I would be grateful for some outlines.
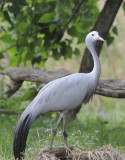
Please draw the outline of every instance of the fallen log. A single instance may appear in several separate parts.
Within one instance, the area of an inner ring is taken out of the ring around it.
[[[21,86],[23,82],[24,81],[28,81],[41,83],[45,83],[45,84],[55,79],[63,77],[72,73],[62,69],[54,71],[47,71],[44,69],[35,69],[31,68],[17,67],[10,67],[12,68],[8,68],[3,71],[0,71],[0,74],[9,76],[10,80],[11,80],[9,85],[7,85],[8,88],[6,92],[7,96],[10,97],[17,91],[18,91]]]
[[[22,68],[24,67],[11,67],[13,68],[8,68],[4,71],[1,71],[0,74],[3,74],[9,76],[11,80],[10,85],[8,85],[8,89],[6,93],[8,97],[12,96],[16,91],[18,91],[21,86],[23,81],[28,81],[42,83],[46,84],[47,83],[55,79],[63,77],[71,74],[72,73],[63,69],[58,70],[54,71],[47,71],[44,69]],[[96,92],[96,94],[108,97],[117,98],[125,98],[125,80],[111,79],[101,79],[99,82]]]
[[[125,80],[115,79],[101,79],[99,82],[99,83],[97,87],[96,94],[97,94],[108,97],[117,98],[125,98]]]

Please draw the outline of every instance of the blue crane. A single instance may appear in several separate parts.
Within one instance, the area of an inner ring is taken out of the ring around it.
[[[66,119],[68,112],[83,103],[86,104],[92,97],[96,90],[99,80],[101,72],[101,68],[99,59],[96,52],[95,47],[96,41],[101,40],[99,41],[104,41],[99,35],[97,31],[92,31],[86,36],[85,41],[87,47],[92,55],[94,63],[94,65],[93,70],[89,73],[77,73],[66,76],[65,77],[54,80],[45,85],[39,92],[32,102],[30,103],[22,114],[16,126],[14,134],[14,138],[13,147],[15,159],[19,159],[20,160],[22,156],[23,158],[23,153],[25,152],[26,142],[29,130],[33,122],[39,115],[44,114],[50,112],[61,112],[58,120],[52,132],[50,147],[52,147],[53,141],[56,134],[57,128],[60,123],[60,122],[63,118],[63,133],[65,144],[68,145],[67,142],[66,123]]]

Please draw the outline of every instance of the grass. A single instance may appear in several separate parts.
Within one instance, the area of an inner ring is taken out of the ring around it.
[[[125,120],[124,101],[120,99],[119,103],[115,98],[113,104],[111,99],[105,98],[100,101],[99,96],[96,96],[94,101],[89,103],[88,105],[83,107],[78,115],[78,119],[81,121],[72,121],[68,120],[67,125],[68,141],[68,145],[76,147],[82,150],[91,150],[99,148],[103,146],[108,146],[110,143],[114,147],[123,152],[125,151],[125,144],[124,146],[125,138]],[[58,114],[55,113],[51,114],[47,114],[41,117],[34,122],[30,130],[27,142],[27,146],[26,150],[27,158],[29,157],[30,159],[39,153],[40,149],[44,148],[49,146],[51,137],[51,130],[54,126],[57,120]],[[0,115],[0,137],[1,141],[0,146],[0,160],[8,160],[13,157],[12,147],[14,126],[15,126],[20,116],[6,116]],[[62,123],[58,129],[57,134],[55,137],[53,146],[55,147],[60,146],[64,146],[64,143],[62,133]],[[94,106],[95,102],[96,104],[98,100],[98,106]]]

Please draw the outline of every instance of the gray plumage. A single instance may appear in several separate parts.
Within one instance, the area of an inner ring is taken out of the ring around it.
[[[83,103],[87,103],[92,97],[95,92],[97,85],[99,81],[101,70],[100,63],[97,54],[95,50],[95,42],[98,40],[104,41],[98,34],[98,32],[94,31],[93,31],[86,36],[85,42],[87,47],[91,53],[94,61],[94,66],[92,72],[88,73],[77,73],[61,78],[52,81],[43,87],[31,103],[30,103],[21,116],[16,126],[14,134],[14,138],[13,147],[15,159],[17,158],[19,159],[23,156],[22,152],[25,152],[26,142],[28,133],[31,126],[34,120],[41,114],[43,114],[49,112],[56,112],[60,111],[61,113],[57,123],[53,131],[51,142],[51,148],[52,146],[53,140],[56,133],[57,128],[62,118],[63,118],[63,131],[64,139],[67,146],[67,136],[65,128],[66,122],[66,116],[69,110],[76,108],[78,106]]]

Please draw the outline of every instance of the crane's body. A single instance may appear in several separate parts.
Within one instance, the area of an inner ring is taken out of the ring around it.
[[[93,82],[93,80],[87,73],[85,77],[85,75],[81,73],[76,73],[53,81],[49,84],[48,82],[48,86],[43,87],[35,98],[29,105],[26,110],[26,113],[31,106],[32,106],[32,110],[34,110],[34,114],[38,115],[38,113],[45,113],[55,111],[61,111],[68,110],[72,109],[81,104],[83,103],[81,102],[87,103],[91,97],[87,93],[91,90],[92,95],[95,91],[95,88],[92,87]],[[88,78],[91,82],[92,81],[90,85],[84,83]],[[84,90],[88,91],[85,94]],[[73,89],[76,92],[72,92]],[[59,100],[56,102],[55,104],[55,100]],[[40,108],[37,106],[41,106]],[[50,106],[51,103],[51,108]],[[31,110],[30,111],[31,113]]]
[[[43,114],[49,112],[56,112],[60,111],[61,113],[58,121],[53,131],[53,133],[51,141],[51,146],[52,148],[53,139],[56,133],[57,128],[62,118],[63,118],[64,121],[63,130],[64,139],[67,145],[67,135],[65,130],[66,120],[66,116],[69,110],[76,108],[78,106],[83,103],[87,103],[96,91],[97,85],[99,81],[101,70],[100,63],[97,55],[95,49],[95,42],[98,40],[103,40],[102,38],[98,36],[98,32],[92,31],[94,32],[89,33],[86,38],[86,44],[91,53],[93,57],[94,63],[94,67],[91,73],[76,73],[50,82],[42,88],[35,98],[34,99],[28,106],[23,113],[20,118],[15,129],[14,138],[14,154],[15,158],[19,158],[20,159],[23,155],[20,153],[25,151],[26,141],[29,130],[30,127],[34,120],[41,114]],[[97,39],[94,39],[92,42],[90,35],[92,35],[94,34]]]

